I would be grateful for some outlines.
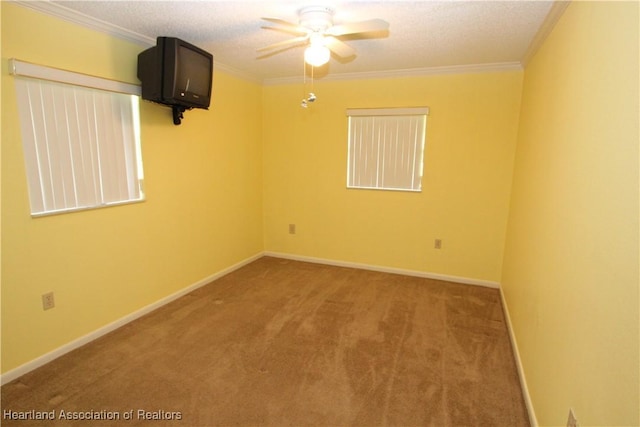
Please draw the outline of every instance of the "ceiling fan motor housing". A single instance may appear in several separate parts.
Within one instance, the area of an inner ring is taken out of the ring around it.
[[[335,12],[332,8],[325,6],[311,6],[300,9],[298,13],[300,25],[306,28],[308,28],[315,32],[324,32],[333,25],[333,16]]]

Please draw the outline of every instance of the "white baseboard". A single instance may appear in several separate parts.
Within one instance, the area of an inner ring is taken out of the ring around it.
[[[361,269],[389,273],[440,280],[458,283],[495,288],[499,288],[500,284],[497,282],[454,276],[398,268],[349,262],[320,258],[296,255],[278,252],[265,251],[263,255],[267,256],[306,262]]]
[[[88,343],[153,311],[191,292],[252,262],[262,257],[265,255],[261,252],[209,276],[204,278],[193,284],[142,308],[100,328],[88,334],[74,340],[58,348],[35,359],[5,373],[0,376],[0,384],[3,385],[37,368],[46,364],[63,355]]]
[[[513,328],[505,296],[502,288],[500,288],[500,293],[504,314],[510,337],[513,352],[518,372],[523,395],[527,409],[531,426],[534,427],[538,427],[538,424],[530,394],[529,393],[525,374],[519,352],[517,342]]]

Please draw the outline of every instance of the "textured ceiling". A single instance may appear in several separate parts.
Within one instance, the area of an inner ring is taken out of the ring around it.
[[[368,38],[364,36],[346,36],[341,39],[357,50],[356,56],[344,60],[334,56],[328,65],[316,71],[318,77],[348,73],[369,73],[408,70],[422,71],[442,67],[485,66],[499,64],[517,65],[523,61],[552,7],[552,1],[323,1],[281,1],[49,1],[49,6],[80,13],[80,17],[87,21],[96,18],[101,25],[113,25],[116,33],[121,30],[135,37],[142,45],[152,43],[156,36],[173,36],[186,40],[212,53],[217,63],[251,78],[262,81],[282,79],[301,75],[303,47],[295,47],[272,55],[260,56],[255,49],[295,36],[287,33],[261,28],[270,25],[260,17],[275,17],[297,23],[297,11],[307,5],[328,5],[335,8],[334,24],[378,18],[382,18],[390,23],[389,31]]]

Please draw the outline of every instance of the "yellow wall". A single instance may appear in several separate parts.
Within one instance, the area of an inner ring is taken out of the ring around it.
[[[262,251],[263,247],[262,210],[261,86],[214,71],[214,91],[211,109],[187,111],[181,126],[173,126],[170,109],[146,102],[141,103],[141,123],[146,199],[144,203],[31,219],[29,212],[26,178],[17,115],[13,76],[7,75],[7,59],[13,57],[26,61],[138,84],[136,73],[137,55],[144,47],[64,22],[11,3],[2,3],[2,372],[7,371]],[[55,292],[56,306],[53,310],[42,311],[40,295],[49,291]]]
[[[303,84],[265,86],[263,117],[264,130],[265,250],[296,255],[367,264],[499,282],[520,103],[522,71],[315,83],[314,91],[319,99],[307,109],[300,108],[303,91]],[[423,192],[417,193],[346,189],[347,139],[346,108],[421,106],[430,106],[427,129]],[[433,245],[436,238],[443,239],[443,248],[437,251]],[[297,233],[291,236],[287,230],[290,223],[296,223]]]
[[[569,409],[573,407],[581,425],[640,425],[639,327],[639,118],[639,4],[635,2],[577,2],[570,5],[550,36],[525,70],[524,89],[502,284],[513,324],[534,408],[540,425],[565,425]]]

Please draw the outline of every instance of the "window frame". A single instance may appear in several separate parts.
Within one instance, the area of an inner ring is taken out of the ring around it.
[[[145,200],[143,185],[144,176],[141,151],[139,106],[140,86],[21,61],[11,58],[9,62],[9,70],[16,78],[16,90],[29,193],[31,217],[37,217],[141,202]],[[65,171],[50,177],[45,176],[50,167]],[[43,153],[47,155],[57,150],[63,154],[42,159],[38,157]],[[54,188],[63,189],[64,197],[56,196]],[[82,115],[89,115],[90,119],[81,119]]]
[[[369,108],[347,109],[346,114],[348,118],[347,159],[347,189],[356,189],[390,191],[421,192],[424,172],[424,157],[426,144],[427,118],[429,114],[429,107],[403,107],[399,108]],[[391,129],[387,129],[387,124],[396,125],[395,132]],[[354,159],[356,149],[362,158]],[[395,164],[393,168],[386,168],[387,162]],[[409,128],[400,130],[401,125]],[[415,125],[415,133],[410,127]],[[385,180],[392,182],[385,185]],[[357,142],[352,139],[360,137]],[[388,120],[393,117],[399,120]],[[413,148],[413,156],[409,153]],[[417,117],[417,121],[410,120]],[[398,173],[403,174],[398,178]]]

